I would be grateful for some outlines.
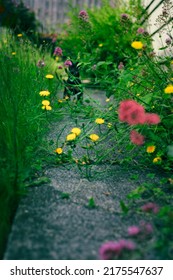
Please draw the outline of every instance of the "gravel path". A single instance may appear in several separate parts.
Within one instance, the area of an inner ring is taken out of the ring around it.
[[[140,219],[137,214],[133,216],[129,215],[123,217],[120,206],[120,200],[127,201],[126,196],[130,191],[136,188],[143,183],[152,182],[147,176],[150,171],[141,169],[137,166],[124,167],[119,165],[115,165],[103,164],[95,167],[95,173],[99,172],[99,176],[96,176],[90,181],[80,175],[77,168],[73,165],[68,165],[47,168],[44,175],[50,179],[50,182],[39,186],[34,186],[29,189],[26,195],[22,198],[15,217],[4,258],[8,260],[13,259],[28,260],[80,260],[99,259],[98,252],[99,248],[103,242],[127,237],[127,226],[134,224]],[[104,103],[103,94],[96,92],[93,99],[100,99],[103,105]],[[90,198],[94,198],[95,208],[88,207]],[[66,130],[70,129],[73,121],[68,121]],[[153,180],[158,184],[160,178],[156,176]],[[137,174],[137,181],[131,178]],[[53,132],[50,136],[53,137]]]

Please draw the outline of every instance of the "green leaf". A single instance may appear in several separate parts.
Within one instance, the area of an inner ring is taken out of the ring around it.
[[[93,197],[91,197],[88,202],[88,208],[92,209],[97,207],[96,206],[96,205]]]
[[[122,210],[124,214],[127,214],[129,210],[129,209],[121,199],[120,203],[121,209]]]

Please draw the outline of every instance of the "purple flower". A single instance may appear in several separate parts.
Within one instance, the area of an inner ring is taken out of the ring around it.
[[[88,17],[88,13],[84,10],[81,10],[79,13],[79,17],[83,18],[87,18]]]
[[[72,66],[72,62],[70,60],[66,60],[64,63],[64,66],[69,67],[67,66]]]
[[[137,33],[142,34],[146,31],[141,27],[139,27],[137,31]]]
[[[147,203],[140,208],[145,212],[151,212],[155,214],[158,213],[159,209],[158,205],[152,202],[149,202]]]
[[[129,227],[128,228],[128,234],[132,236],[138,235],[139,231],[140,233],[140,228],[137,226],[131,226]]]
[[[121,19],[124,20],[128,20],[129,19],[129,15],[125,13],[121,14]]]
[[[61,56],[62,56],[62,49],[60,47],[56,47],[54,51],[54,55]]]

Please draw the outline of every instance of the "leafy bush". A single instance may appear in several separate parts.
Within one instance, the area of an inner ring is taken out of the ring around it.
[[[30,38],[36,40],[36,36],[35,32],[36,32],[38,27],[40,24],[36,19],[35,14],[30,9],[26,7],[22,1],[21,0],[18,4],[16,1],[10,0],[0,0],[0,22],[2,26],[10,28],[16,34],[23,33],[27,34]]]

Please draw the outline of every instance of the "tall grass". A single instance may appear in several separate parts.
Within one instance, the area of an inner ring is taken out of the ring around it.
[[[2,257],[7,237],[19,196],[24,190],[24,182],[31,174],[34,165],[38,162],[42,155],[40,149],[43,142],[43,137],[48,127],[48,123],[47,119],[49,112],[42,110],[41,98],[38,92],[48,89],[56,94],[57,83],[55,79],[51,81],[46,79],[45,75],[53,71],[52,66],[54,62],[49,55],[37,50],[26,40],[24,36],[14,38],[7,30],[1,29],[0,38],[0,127],[0,211],[1,215],[0,224],[0,257]],[[37,61],[44,58],[46,66],[41,68],[37,67]]]

